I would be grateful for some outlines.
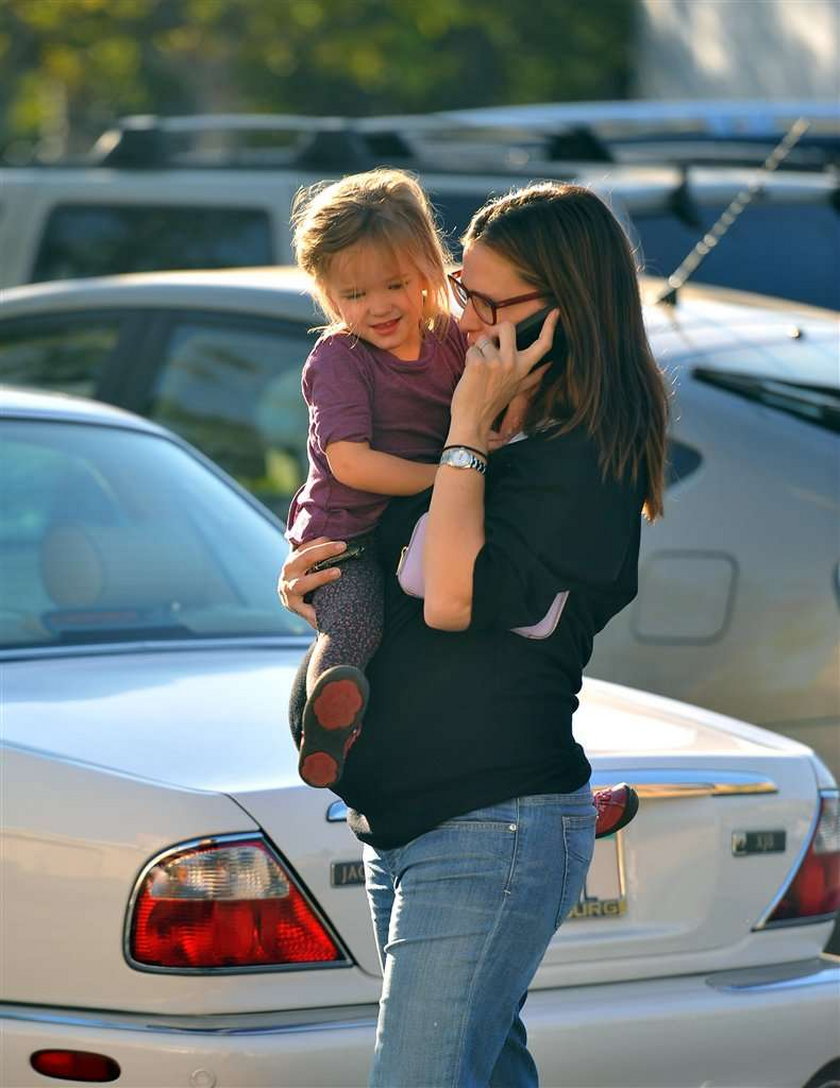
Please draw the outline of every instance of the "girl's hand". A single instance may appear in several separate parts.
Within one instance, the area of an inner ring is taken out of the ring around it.
[[[464,372],[453,395],[451,414],[452,423],[448,442],[472,442],[482,448],[488,448],[491,442],[492,422],[509,406],[516,409],[506,421],[505,431],[512,433],[518,430],[530,399],[542,376],[534,367],[550,348],[560,311],[554,309],[546,318],[537,340],[521,352],[516,351],[514,325],[508,322],[498,324],[498,344],[489,337],[480,337],[467,351]]]
[[[284,607],[305,619],[312,627],[316,629],[316,614],[313,606],[305,602],[304,598],[315,589],[338,579],[341,575],[340,569],[335,567],[313,573],[308,573],[311,565],[339,554],[346,549],[346,543],[331,541],[322,537],[307,543],[304,547],[291,551],[285,560],[278,579],[277,588],[278,595]]]

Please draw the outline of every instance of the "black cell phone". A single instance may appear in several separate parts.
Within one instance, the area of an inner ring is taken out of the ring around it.
[[[520,321],[515,327],[516,335],[516,348],[520,351],[530,346],[538,337],[546,318],[555,307],[546,307]],[[552,344],[548,352],[535,364],[533,370],[551,363],[560,367],[565,363],[568,347],[565,333],[559,320],[555,330]]]
[[[345,551],[316,563],[309,567],[307,573],[315,573],[338,566],[346,562],[360,557],[366,550],[370,540],[363,538],[349,540]]]
[[[536,341],[547,317],[554,307],[546,307],[525,318],[515,325],[515,343],[517,350],[524,350]],[[551,365],[558,372],[565,364],[568,350],[566,336],[560,322],[558,321],[551,346],[546,354],[532,367],[532,371]],[[506,411],[502,411],[492,424],[492,430],[499,431]]]

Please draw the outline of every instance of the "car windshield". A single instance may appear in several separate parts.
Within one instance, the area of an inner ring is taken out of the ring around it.
[[[0,644],[6,649],[166,640],[189,640],[267,636],[307,637],[311,632],[305,622],[283,610],[275,595],[276,576],[288,549],[280,527],[189,452],[162,436],[101,425],[6,418],[0,426],[0,459],[3,465],[3,493],[0,514]]]

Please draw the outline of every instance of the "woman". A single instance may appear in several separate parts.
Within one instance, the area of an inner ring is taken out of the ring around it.
[[[590,766],[570,727],[593,637],[636,593],[641,508],[651,519],[661,513],[667,404],[663,383],[646,342],[632,252],[618,222],[595,194],[576,186],[545,183],[502,197],[477,212],[464,239],[463,267],[454,289],[465,306],[461,324],[470,344],[465,370],[453,397],[450,429],[431,496],[392,501],[380,527],[380,550],[386,571],[394,571],[418,514],[429,507],[423,564],[425,600],[409,597],[387,578],[384,640],[369,668],[372,693],[363,733],[349,753],[337,791],[348,803],[350,826],[364,844],[367,888],[384,975],[371,1084],[379,1086],[529,1086],[538,1083],[519,1013],[529,985],[554,931],[579,898],[593,848],[595,817],[589,786]],[[304,596],[341,572],[305,573],[313,563],[340,553],[342,545],[320,542],[287,560],[279,587],[285,606],[307,616]],[[563,590],[569,597],[552,636],[539,641],[521,638],[510,629],[536,623]],[[514,324],[547,307],[552,309],[533,347],[516,352]],[[558,320],[565,334],[566,352],[549,352]]]

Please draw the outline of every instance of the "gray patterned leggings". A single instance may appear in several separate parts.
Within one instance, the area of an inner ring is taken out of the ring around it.
[[[319,588],[312,594],[312,602],[317,614],[318,634],[306,668],[306,690],[309,694],[320,675],[329,668],[338,665],[352,665],[363,671],[380,643],[383,624],[383,573],[373,547],[368,547],[360,557],[349,560],[340,567],[342,573],[340,579]]]

